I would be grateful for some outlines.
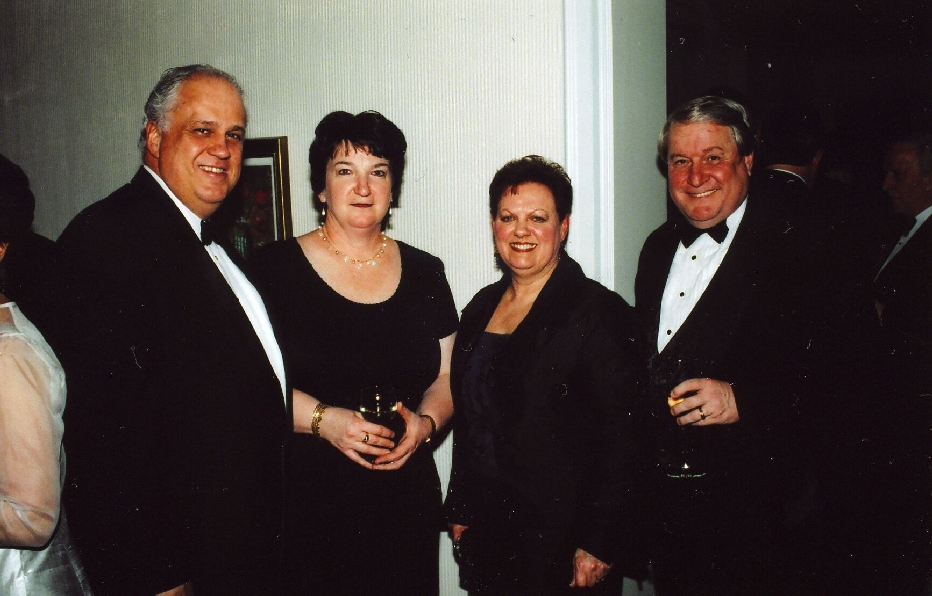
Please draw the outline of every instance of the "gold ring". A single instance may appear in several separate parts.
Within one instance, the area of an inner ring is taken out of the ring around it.
[[[366,431],[365,436],[365,437],[363,440],[364,443],[368,443],[369,439],[370,438],[368,433]]]
[[[703,411],[701,406],[698,408],[702,422],[703,421],[705,420],[707,416],[706,415]]]

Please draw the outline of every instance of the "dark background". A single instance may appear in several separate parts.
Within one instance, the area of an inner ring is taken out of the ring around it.
[[[667,76],[668,110],[709,90],[723,90],[746,105],[753,120],[760,120],[778,101],[807,102],[817,110],[829,131],[829,152],[823,169],[847,178],[856,190],[881,200],[882,162],[887,139],[908,132],[932,132],[932,0],[667,0]]]

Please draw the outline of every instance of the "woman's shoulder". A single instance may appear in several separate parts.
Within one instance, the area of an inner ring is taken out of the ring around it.
[[[591,327],[605,327],[615,329],[626,329],[633,326],[634,316],[632,307],[619,294],[587,276],[576,262],[568,259],[559,275],[553,280],[557,283],[552,292],[546,292],[547,309],[553,317],[563,320],[572,326],[581,325],[583,320]]]
[[[39,348],[32,339],[13,326],[0,325],[0,371],[4,371],[4,375],[17,373],[30,381],[34,386],[38,381],[39,370],[51,369],[51,364],[47,362]]]
[[[464,318],[470,313],[487,308],[490,303],[497,305],[509,284],[508,276],[504,275],[501,279],[478,290],[469,301],[463,310]]]
[[[434,269],[444,270],[444,265],[442,260],[428,252],[398,240],[394,240],[398,245],[403,267],[413,266],[417,268]]]
[[[291,269],[296,261],[296,257],[302,255],[301,247],[295,237],[284,240],[279,240],[265,244],[249,257],[247,265],[251,273],[260,277],[266,277],[275,276],[285,270]]]
[[[251,258],[261,261],[275,260],[287,257],[293,256],[296,250],[300,251],[297,236],[283,240],[278,240],[262,245]]]

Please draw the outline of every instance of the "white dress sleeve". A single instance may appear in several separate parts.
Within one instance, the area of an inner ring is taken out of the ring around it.
[[[40,547],[48,542],[58,522],[61,486],[60,462],[62,425],[58,404],[53,404],[54,373],[49,364],[22,335],[0,335],[0,547]]]

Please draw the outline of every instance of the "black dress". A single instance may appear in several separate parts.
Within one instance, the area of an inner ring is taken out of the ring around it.
[[[436,594],[439,590],[438,566],[439,538],[443,525],[439,476],[430,449],[418,449],[399,471],[370,471],[353,462],[327,442],[307,434],[294,433],[286,450],[283,584],[286,592],[306,594]],[[332,406],[358,410],[361,389],[374,385],[391,385],[406,407],[415,411],[424,392],[438,376],[440,364],[439,340],[456,331],[457,314],[441,260],[399,241],[402,269],[401,279],[395,293],[383,303],[367,304],[352,302],[329,287],[312,267],[295,239],[264,246],[253,261],[257,286],[263,294],[285,358],[289,384]]]

